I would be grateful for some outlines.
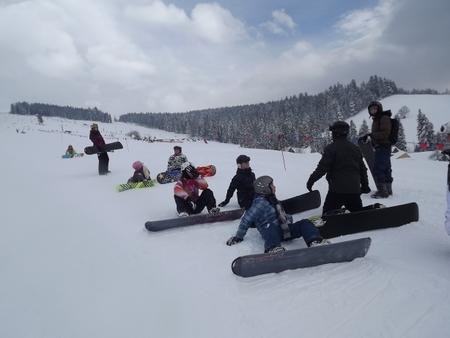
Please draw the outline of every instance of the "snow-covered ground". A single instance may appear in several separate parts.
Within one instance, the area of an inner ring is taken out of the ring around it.
[[[99,125],[103,134],[119,137],[125,148],[110,154],[110,175],[98,177],[96,155],[70,159],[60,159],[69,143],[80,152],[88,144],[89,122],[73,121],[44,117],[45,126],[37,126],[37,118],[0,114],[0,337],[243,337],[448,337],[450,330],[450,240],[443,229],[447,164],[428,160],[422,153],[409,159],[393,160],[394,196],[384,201],[388,205],[417,201],[420,209],[420,221],[403,227],[342,237],[334,241],[370,236],[373,241],[367,256],[349,263],[327,265],[244,279],[233,275],[229,266],[235,257],[263,251],[263,243],[256,230],[250,230],[244,242],[229,248],[224,243],[235,231],[239,221],[204,225],[158,233],[148,233],[144,227],[145,220],[175,217],[175,207],[171,184],[120,193],[115,192],[114,187],[132,175],[131,162],[141,160],[149,167],[153,176],[164,169],[174,143],[148,143],[122,139],[122,135],[135,128],[145,135],[168,138],[181,136],[119,123]],[[208,180],[218,202],[222,201],[235,170],[235,159],[241,152],[251,157],[251,164],[257,176],[267,174],[274,177],[280,199],[306,192],[305,183],[320,158],[319,154],[285,154],[287,171],[283,168],[281,152],[240,148],[236,145],[198,142],[183,142],[183,151],[195,165],[214,163],[218,173]],[[315,185],[324,197],[328,188],[323,178]],[[288,244],[287,248],[305,247],[301,239]],[[321,211],[317,209],[295,216],[295,220]],[[382,102],[395,112],[398,108],[387,99]],[[234,197],[227,209],[238,207]],[[363,195],[364,204],[374,203],[369,197]],[[62,129],[71,130],[73,134],[61,133]],[[424,100],[423,113],[428,112]],[[416,109],[407,103],[413,113]]]
[[[417,134],[417,117],[419,108],[424,113],[433,124],[436,133],[442,125],[450,120],[450,95],[394,95],[381,100],[384,110],[391,110],[393,116],[398,113],[399,109],[404,106],[407,106],[410,110],[409,115],[401,121],[405,130],[405,138],[410,147],[414,144],[418,143]],[[358,131],[364,119],[366,120],[370,129],[371,123],[367,109],[365,109],[356,115],[348,119],[348,121],[353,120],[356,126]]]

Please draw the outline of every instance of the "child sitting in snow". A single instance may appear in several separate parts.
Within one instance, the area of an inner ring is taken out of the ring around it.
[[[132,167],[135,171],[133,175],[128,181],[128,183],[134,183],[147,181],[151,180],[150,173],[149,169],[140,161],[135,161],[132,165]]]

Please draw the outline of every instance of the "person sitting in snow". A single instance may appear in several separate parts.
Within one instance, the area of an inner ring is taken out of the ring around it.
[[[213,192],[208,188],[208,184],[204,178],[199,175],[195,167],[189,162],[184,162],[181,166],[181,177],[174,187],[174,197],[176,204],[177,211],[180,216],[184,216],[201,213],[204,208],[206,207],[209,213],[217,213],[221,210],[216,207],[216,201]],[[199,190],[203,191],[199,195]]]
[[[150,173],[149,169],[140,161],[136,161],[132,164],[132,168],[135,170],[133,175],[128,181],[128,183],[135,183],[139,182],[150,181],[151,180]]]
[[[266,253],[277,253],[285,251],[284,247],[280,246],[282,241],[303,237],[308,247],[320,245],[329,244],[330,242],[322,238],[319,231],[310,220],[304,219],[294,223],[292,221],[292,216],[286,214],[281,204],[275,196],[276,189],[273,179],[269,176],[261,176],[255,180],[254,184],[255,196],[251,206],[245,213],[241,219],[238,229],[235,235],[228,239],[226,244],[230,246],[243,241],[249,227],[255,225],[264,240],[264,248]]]
[[[250,157],[243,155],[239,155],[236,160],[237,165],[237,169],[236,174],[232,179],[227,192],[225,200],[218,205],[219,207],[223,207],[227,205],[233,195],[235,190],[237,190],[237,195],[238,203],[240,207],[245,209],[249,209],[253,201],[254,193],[254,189],[253,184],[255,180],[255,175],[250,167],[249,160],[250,162]]]
[[[368,182],[367,169],[363,161],[362,154],[359,147],[350,142],[347,138],[349,133],[349,125],[343,121],[337,121],[330,127],[333,142],[325,147],[322,157],[315,170],[310,176],[306,186],[309,191],[312,191],[313,184],[323,176],[325,175],[329,185],[329,189],[323,207],[323,214],[339,209],[343,206],[350,211],[357,211],[363,209],[362,201],[360,195],[371,191]]]
[[[170,156],[168,160],[167,171],[181,170],[181,168],[182,164],[188,161],[187,156],[182,153],[182,149],[181,146],[174,146],[174,154]]]
[[[77,154],[72,145],[69,145],[65,153],[65,157],[71,158],[77,155]]]

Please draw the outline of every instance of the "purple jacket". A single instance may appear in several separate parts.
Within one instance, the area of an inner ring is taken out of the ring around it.
[[[105,142],[102,136],[98,130],[91,130],[90,133],[89,138],[97,148],[103,148],[105,144]]]

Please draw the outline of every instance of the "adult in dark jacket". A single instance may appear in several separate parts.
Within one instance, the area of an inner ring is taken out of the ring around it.
[[[329,244],[329,241],[323,239],[319,231],[310,220],[305,219],[292,223],[292,216],[286,214],[275,195],[276,189],[273,180],[270,176],[262,176],[254,181],[255,197],[251,206],[245,213],[241,219],[238,229],[235,235],[228,239],[226,244],[230,246],[242,242],[249,228],[255,226],[260,233],[264,240],[265,252],[274,253],[279,253],[285,251],[284,247],[280,246],[282,241],[303,237],[308,247],[320,245]]]
[[[390,110],[384,111],[381,103],[377,101],[374,101],[369,104],[368,108],[369,114],[373,120],[371,129],[370,138],[375,149],[374,168],[374,177],[377,187],[377,191],[371,196],[374,198],[386,198],[390,195],[392,195],[392,180],[393,182],[390,156],[391,158],[391,150],[390,135],[392,126],[391,119],[392,114]]]
[[[239,155],[236,160],[238,168],[235,175],[232,179],[228,188],[225,200],[218,205],[219,207],[223,207],[227,205],[232,197],[236,189],[237,191],[237,195],[238,203],[240,207],[245,209],[249,209],[252,203],[254,195],[254,189],[253,184],[255,180],[255,175],[250,167],[249,160],[250,162],[250,157],[243,155]]]
[[[326,174],[326,178],[329,184],[329,190],[324,203],[323,210],[323,214],[340,208],[344,206],[350,211],[357,211],[363,209],[360,193],[370,193],[367,173],[367,169],[363,161],[362,154],[359,148],[347,139],[349,131],[349,125],[343,121],[336,121],[330,128],[332,135],[333,142],[325,147],[322,157],[314,172],[310,176],[307,182],[307,189],[311,192],[314,183]]]
[[[92,142],[94,146],[98,148],[101,152],[98,153],[98,158],[99,162],[98,169],[99,175],[105,175],[111,171],[108,170],[109,164],[109,159],[108,155],[106,151],[102,151],[104,150],[105,142],[103,138],[98,129],[98,125],[95,123],[91,125],[91,128],[89,138]]]

